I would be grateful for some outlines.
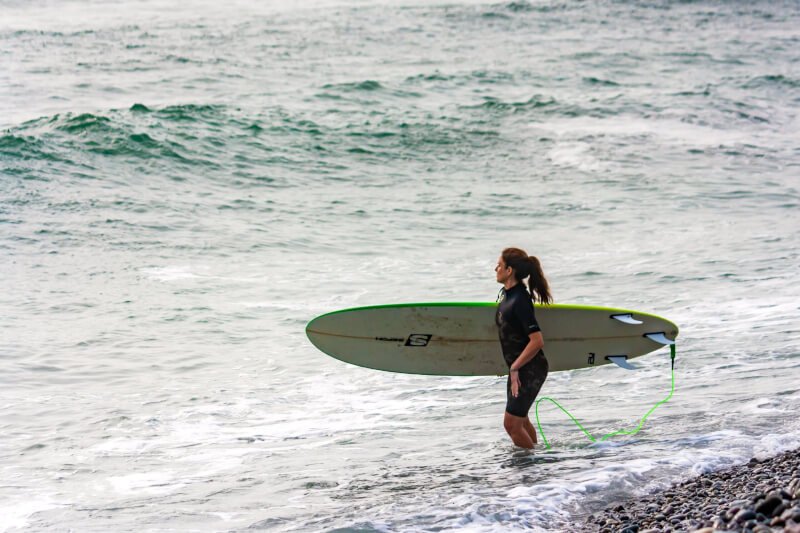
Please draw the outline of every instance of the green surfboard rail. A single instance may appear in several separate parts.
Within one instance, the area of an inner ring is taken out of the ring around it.
[[[416,307],[495,307],[499,304],[492,302],[423,302],[421,303],[404,303],[375,305],[355,307],[338,310],[326,313],[318,316],[313,319],[307,324],[306,329],[316,320],[325,317],[338,314],[365,310],[386,309]],[[627,309],[603,306],[598,306],[578,304],[535,304],[535,308],[553,308],[596,311],[605,311],[611,314],[631,314],[645,316],[661,320],[670,324],[674,329],[677,334],[679,330],[678,326],[671,321],[661,316],[650,313]]]

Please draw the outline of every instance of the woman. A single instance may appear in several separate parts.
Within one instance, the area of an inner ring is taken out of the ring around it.
[[[544,276],[538,259],[517,248],[506,248],[499,258],[495,269],[497,281],[502,284],[496,318],[503,355],[509,367],[509,376],[507,384],[507,400],[504,427],[516,446],[531,449],[537,442],[537,435],[529,418],[528,413],[548,374],[549,366],[543,351],[544,340],[535,316],[533,301],[549,305],[552,301],[548,283]],[[528,278],[527,290],[523,281]]]

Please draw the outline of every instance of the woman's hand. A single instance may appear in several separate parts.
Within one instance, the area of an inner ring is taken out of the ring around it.
[[[544,345],[544,340],[541,332],[534,332],[529,335],[529,342],[523,351],[514,362],[514,366],[519,368],[523,366],[533,359],[537,355]],[[511,380],[511,388],[512,396],[516,398],[518,396],[520,387],[519,370],[511,368],[510,376]]]
[[[519,391],[521,385],[519,377],[519,370],[510,370],[511,386],[511,393],[514,398],[518,397]]]

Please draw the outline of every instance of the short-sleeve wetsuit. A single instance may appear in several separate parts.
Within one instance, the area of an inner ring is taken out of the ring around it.
[[[529,334],[540,331],[531,298],[523,283],[519,283],[508,290],[502,289],[496,315],[496,319],[503,356],[509,368],[519,356],[530,341]],[[507,397],[506,412],[517,417],[526,417],[548,374],[549,364],[541,349],[531,360],[519,369],[520,388],[518,396],[514,398],[511,392],[511,377],[507,382]]]

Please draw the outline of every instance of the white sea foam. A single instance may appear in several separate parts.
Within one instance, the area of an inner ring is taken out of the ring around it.
[[[136,494],[157,495],[163,495],[180,489],[184,484],[174,482],[174,473],[167,471],[159,472],[134,473],[120,476],[110,476],[106,481],[116,493],[122,496],[128,496]]]
[[[141,270],[145,275],[151,279],[158,281],[165,282],[184,280],[191,280],[204,277],[204,276],[196,273],[199,267],[191,266],[167,266],[169,267],[147,268]]]
[[[16,529],[24,529],[28,526],[32,516],[39,512],[56,509],[64,505],[55,498],[41,494],[29,494],[24,497],[20,497],[4,502],[0,506],[0,531],[4,531]]]
[[[708,126],[696,125],[671,119],[647,120],[631,117],[616,117],[605,119],[586,117],[571,119],[560,119],[550,120],[543,124],[537,124],[536,127],[551,131],[562,136],[569,136],[593,134],[628,136],[639,136],[643,135],[656,136],[667,142],[684,143],[703,146],[715,146],[728,143],[744,143],[753,141],[753,133],[749,131],[742,131],[724,130]],[[587,150],[591,143],[575,144],[575,150],[579,152]]]

